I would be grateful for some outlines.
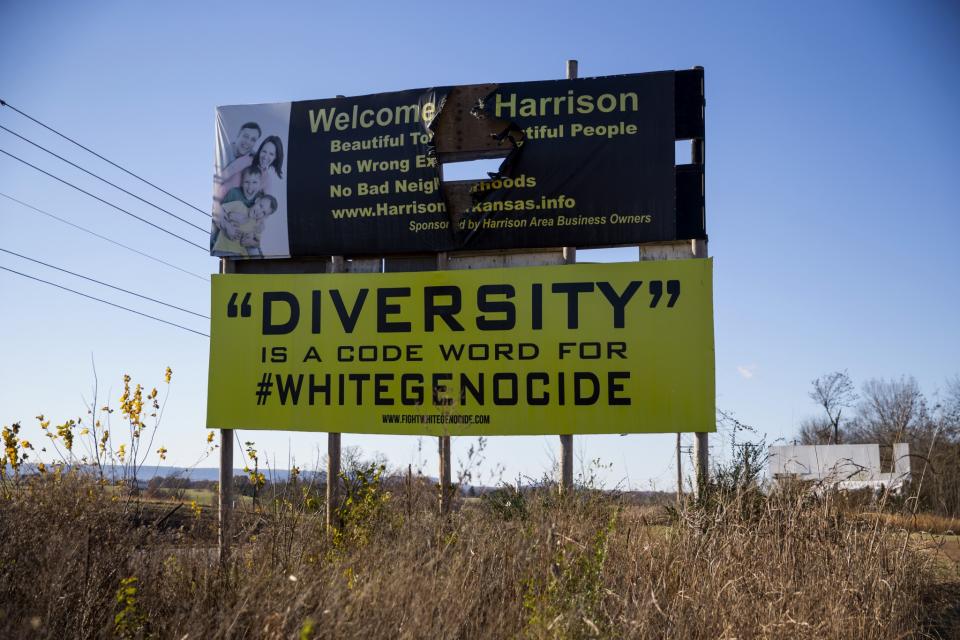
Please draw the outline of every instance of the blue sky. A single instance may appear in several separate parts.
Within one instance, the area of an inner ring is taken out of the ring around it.
[[[768,440],[791,437],[801,419],[817,410],[806,395],[812,377],[847,368],[855,381],[914,374],[928,394],[960,371],[960,258],[956,249],[960,226],[956,63],[960,60],[960,10],[950,2],[672,3],[516,3],[507,7],[426,3],[232,3],[35,2],[0,5],[0,97],[200,207],[210,201],[215,106],[353,95],[436,85],[562,78],[566,58],[577,58],[581,77],[705,66],[707,101],[707,223],[715,269],[717,404],[768,434]],[[172,391],[160,436],[174,463],[191,464],[203,450],[208,344],[203,338],[1,272],[3,366],[0,370],[0,422],[30,421],[41,411],[58,422],[81,413],[93,381],[92,355],[102,389],[115,404],[124,372],[149,386],[159,382],[167,364],[175,370]],[[209,307],[208,284],[101,242],[0,197],[0,246],[203,312]],[[204,275],[217,269],[215,260],[0,155],[0,191]],[[672,435],[577,437],[577,457],[611,464],[602,474],[609,484],[667,488],[673,484]],[[494,438],[487,447],[484,480],[501,464],[504,479],[547,472],[558,449],[557,438]],[[200,224],[204,218],[67,145],[8,109],[0,109],[0,123]],[[143,216],[205,241],[202,235],[98,183],[0,130],[0,146]],[[396,465],[425,461],[428,473],[435,468],[435,444],[427,439],[346,435],[343,443],[383,453]],[[205,330],[204,321],[148,305],[0,253],[1,264]],[[284,465],[289,451],[302,463],[315,459],[326,439],[320,434],[244,433]],[[636,250],[616,250],[580,259],[632,260]],[[454,443],[456,459],[471,443],[462,438]]]

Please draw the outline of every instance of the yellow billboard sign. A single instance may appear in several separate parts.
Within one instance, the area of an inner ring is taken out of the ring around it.
[[[507,435],[715,431],[714,350],[712,304],[712,263],[709,259],[668,261],[457,271],[375,274],[265,275],[214,275],[212,288],[211,341],[207,423],[209,427],[425,435]]]

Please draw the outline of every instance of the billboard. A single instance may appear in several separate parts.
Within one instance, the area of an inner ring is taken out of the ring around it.
[[[692,182],[675,166],[674,143],[680,137],[702,136],[702,71],[663,72],[567,80],[440,87],[361,96],[259,105],[218,107],[211,253],[227,257],[300,257],[573,246],[604,246],[703,237],[702,210],[688,192],[701,194],[699,177]],[[480,181],[443,182],[444,163],[476,158],[501,158],[499,169]]]
[[[207,424],[211,428],[229,428],[437,435],[508,435],[714,431],[714,350],[712,316],[712,262],[706,259],[651,262],[385,274],[213,275]]]

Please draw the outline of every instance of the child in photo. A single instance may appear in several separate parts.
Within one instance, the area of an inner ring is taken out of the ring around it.
[[[240,211],[238,203],[246,210],[253,206],[257,198],[262,192],[262,175],[258,167],[250,166],[243,170],[241,186],[232,188],[221,201],[214,211],[211,239],[211,249],[212,255],[221,255],[215,252],[217,246],[224,246],[221,242],[221,238],[224,234],[222,228],[223,208],[229,205],[228,210]],[[246,255],[244,252],[238,255]]]
[[[214,255],[248,256],[263,256],[260,245],[265,219],[277,211],[278,205],[276,198],[266,194],[259,194],[251,206],[247,206],[243,199],[235,200],[221,205],[220,232],[213,248]]]

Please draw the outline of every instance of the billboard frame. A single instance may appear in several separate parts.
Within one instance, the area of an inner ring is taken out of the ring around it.
[[[708,257],[705,208],[705,113],[704,68],[697,66],[689,70],[676,72],[675,95],[675,141],[691,140],[691,163],[676,166],[676,189],[677,241],[611,246],[638,246],[639,261]],[[256,260],[221,258],[220,273],[298,274],[396,272],[438,270],[453,268],[481,268],[485,266],[529,266],[576,263],[576,246],[569,246],[555,249],[466,251],[380,256],[326,256]],[[221,563],[228,558],[231,550],[231,528],[233,505],[233,429],[220,429],[219,510],[218,543]],[[326,520],[328,531],[337,527],[336,514],[341,498],[338,479],[341,469],[341,432],[328,432],[328,450]],[[438,436],[440,490],[439,505],[441,513],[449,513],[452,500],[450,453],[450,436]],[[709,432],[695,432],[694,457],[695,485],[698,494],[706,489],[709,473]],[[559,435],[561,446],[561,493],[573,487],[573,434]],[[442,161],[483,159],[491,156],[489,149],[466,146],[461,139],[459,149],[447,150],[438,148]],[[578,77],[577,60],[568,60],[566,66],[568,80]],[[680,469],[680,431],[677,435],[678,493],[682,492]],[[475,181],[457,181],[444,184],[471,184]]]

